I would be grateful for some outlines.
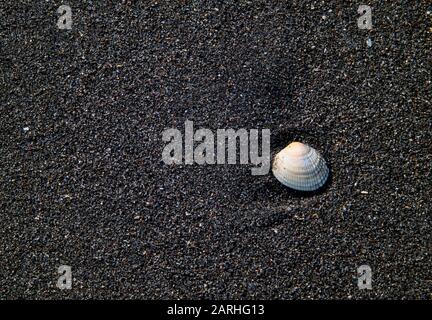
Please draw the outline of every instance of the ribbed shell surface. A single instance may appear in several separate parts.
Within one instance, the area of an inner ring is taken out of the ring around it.
[[[276,155],[273,164],[272,171],[275,177],[284,185],[300,191],[313,191],[318,189],[324,185],[329,175],[329,170],[324,160],[316,150],[304,144],[297,142],[293,142]]]

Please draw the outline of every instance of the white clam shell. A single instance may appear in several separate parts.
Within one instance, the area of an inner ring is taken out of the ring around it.
[[[286,186],[301,191],[313,191],[318,189],[324,185],[329,175],[329,170],[324,159],[322,157],[316,150],[305,144],[298,142],[293,142],[286,147],[277,154],[273,162],[272,171],[277,180]]]

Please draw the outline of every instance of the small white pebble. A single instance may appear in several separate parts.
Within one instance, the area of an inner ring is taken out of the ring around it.
[[[369,38],[368,37],[367,43],[368,47],[372,47],[372,43],[373,44],[371,39]]]
[[[368,194],[368,192],[366,191],[361,191],[361,194]]]
[[[29,127],[25,127],[22,129],[24,132],[27,132],[31,129]]]

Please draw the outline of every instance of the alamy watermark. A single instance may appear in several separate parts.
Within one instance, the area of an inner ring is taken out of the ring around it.
[[[62,5],[57,9],[57,13],[62,15],[58,18],[57,24],[58,28],[62,30],[68,30],[72,29],[72,11],[70,6],[66,5]]]
[[[63,265],[61,265],[58,269],[58,273],[60,276],[58,279],[57,283],[57,287],[61,290],[70,289],[72,289],[72,270],[71,266]]]
[[[366,289],[371,290],[372,288],[372,271],[370,266],[368,265],[362,265],[357,269],[358,277],[358,288],[361,290]]]
[[[357,23],[359,29],[365,29],[369,30],[372,29],[372,10],[370,6],[366,5],[360,5],[357,10],[360,15],[361,15],[358,19]]]
[[[57,13],[61,15],[58,20],[57,23],[58,28],[62,30],[72,30],[72,8],[68,5],[62,5],[57,9]],[[372,8],[368,5],[359,5],[357,11],[360,16],[357,21],[358,28],[363,29],[372,30]]]
[[[186,121],[184,127],[184,139],[181,131],[174,128],[164,130],[162,137],[163,141],[168,143],[165,147],[162,153],[162,159],[167,164],[186,164],[237,164],[237,142],[239,142],[239,164],[246,164],[250,163],[257,166],[251,169],[252,175],[263,175],[268,174],[270,167],[270,129],[261,129],[261,139],[259,139],[259,129],[253,129],[249,130],[243,129],[236,130],[230,129],[217,129],[215,134],[209,129],[205,129],[201,128],[194,131],[193,121]],[[259,142],[261,142],[261,156],[259,153]]]

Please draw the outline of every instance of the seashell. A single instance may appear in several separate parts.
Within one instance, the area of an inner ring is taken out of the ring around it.
[[[277,180],[287,187],[301,191],[313,191],[318,189],[324,185],[329,175],[329,170],[324,159],[322,157],[316,150],[305,144],[298,142],[293,142],[277,154],[273,162],[272,171]]]

